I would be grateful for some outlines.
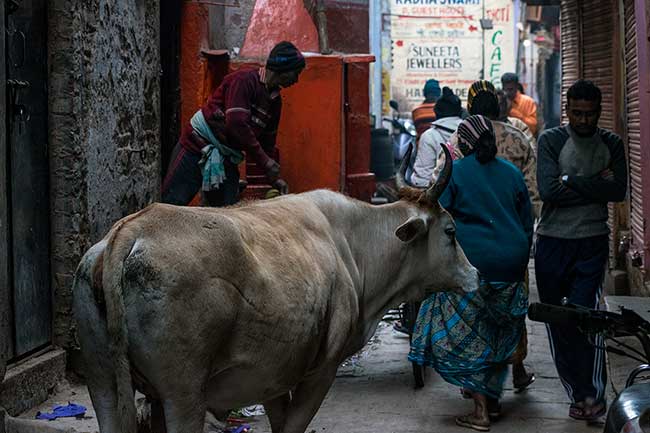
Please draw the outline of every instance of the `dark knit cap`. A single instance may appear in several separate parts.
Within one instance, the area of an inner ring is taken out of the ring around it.
[[[519,83],[519,78],[517,74],[510,72],[506,73],[504,73],[501,78],[502,83],[510,83],[512,82]]]
[[[423,89],[423,93],[426,98],[432,97],[432,98],[436,99],[440,97],[441,93],[440,85],[438,80],[432,79],[427,80]]]
[[[267,69],[280,73],[305,68],[305,60],[302,54],[291,42],[284,41],[277,44],[271,51],[267,60],[266,65]]]
[[[460,98],[454,94],[450,88],[445,86],[442,90],[442,96],[438,99],[434,108],[437,120],[445,117],[460,116],[462,111],[462,107]]]

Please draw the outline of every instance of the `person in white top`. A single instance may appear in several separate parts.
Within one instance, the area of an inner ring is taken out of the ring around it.
[[[444,87],[441,96],[436,103],[434,110],[436,115],[437,120],[432,123],[430,128],[422,134],[420,138],[416,156],[410,181],[413,186],[420,187],[427,187],[432,182],[432,178],[442,152],[442,146],[446,145],[450,137],[456,130],[461,121],[462,106],[460,100],[449,87]]]

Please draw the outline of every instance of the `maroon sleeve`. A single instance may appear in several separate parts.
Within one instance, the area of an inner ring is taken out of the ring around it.
[[[282,101],[279,95],[270,108],[271,119],[264,132],[260,138],[260,142],[265,152],[274,159],[279,162],[275,156],[277,155],[276,142],[281,113],[281,107]]]
[[[255,85],[251,80],[249,75],[243,75],[233,81],[226,92],[224,101],[226,121],[226,135],[230,146],[236,149],[240,149],[246,151],[257,163],[261,168],[265,168],[269,160],[268,156],[263,149],[250,126],[251,110],[251,106],[255,99]]]

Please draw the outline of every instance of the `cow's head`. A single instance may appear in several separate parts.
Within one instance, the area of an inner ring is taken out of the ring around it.
[[[479,280],[478,271],[470,264],[455,237],[455,224],[450,214],[439,205],[438,199],[449,183],[452,171],[452,157],[446,146],[442,146],[445,156],[445,165],[436,182],[423,190],[408,186],[405,181],[406,161],[410,160],[411,148],[405,157],[396,179],[398,188],[403,199],[413,202],[417,208],[417,214],[412,216],[397,228],[395,234],[403,242],[409,244],[410,256],[426,260],[413,260],[417,264],[410,270],[416,274],[422,282],[421,292],[416,295],[422,298],[436,291],[454,290],[469,291],[477,289]]]

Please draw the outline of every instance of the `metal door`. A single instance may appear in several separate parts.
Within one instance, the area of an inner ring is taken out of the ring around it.
[[[632,253],[641,253],[643,250],[645,227],[643,204],[641,146],[641,129],[640,106],[637,43],[635,8],[633,0],[624,0],[625,44],[626,97],[627,141],[629,155],[630,185],[630,203],[632,244],[633,248]]]
[[[581,77],[593,81],[602,91],[602,112],[599,123],[599,127],[620,133],[616,127],[616,117],[620,112],[617,82],[617,68],[621,65],[616,60],[618,42],[615,24],[617,19],[614,0],[581,0]],[[608,206],[609,212],[610,241],[609,254],[609,269],[615,268],[618,261],[617,255],[619,235],[619,214],[618,207],[611,202]]]
[[[13,312],[13,347],[10,357],[15,358],[24,356],[50,343],[52,315],[49,262],[49,180],[47,146],[47,53],[46,38],[47,20],[45,0],[5,1],[7,7],[6,28],[7,128],[8,167],[5,177],[8,193],[7,203],[9,226],[9,267]]]
[[[4,376],[5,362],[13,353],[13,326],[11,302],[10,279],[8,205],[7,170],[7,134],[6,73],[5,32],[5,2],[0,0],[0,383]]]

